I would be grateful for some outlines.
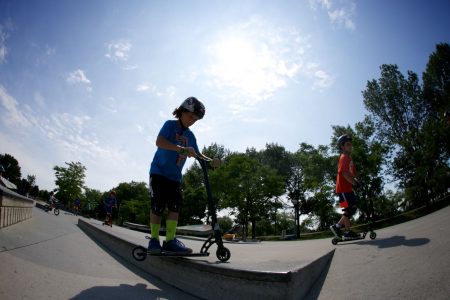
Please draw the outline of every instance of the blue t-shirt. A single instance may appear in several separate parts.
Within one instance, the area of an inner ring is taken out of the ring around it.
[[[157,174],[174,181],[181,182],[182,174],[182,169],[186,161],[187,156],[179,154],[178,152],[164,149],[158,148],[155,154],[150,167],[150,174]],[[199,152],[195,136],[188,128],[184,129],[181,126],[178,120],[167,120],[158,134],[162,136],[172,143],[184,147],[193,147],[198,154]]]

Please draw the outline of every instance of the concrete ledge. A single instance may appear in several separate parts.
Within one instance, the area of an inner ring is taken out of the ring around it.
[[[269,272],[241,270],[221,267],[221,264],[208,264],[208,262],[183,258],[155,257],[148,258],[141,263],[134,260],[131,253],[136,244],[101,229],[101,227],[79,219],[78,225],[87,235],[127,261],[148,273],[184,291],[205,299],[300,299],[306,296],[312,286],[333,257],[334,249],[303,267],[289,272]]]
[[[25,197],[6,188],[7,187],[0,186],[0,228],[6,227],[23,221],[32,217],[32,209],[34,205],[34,201]]]

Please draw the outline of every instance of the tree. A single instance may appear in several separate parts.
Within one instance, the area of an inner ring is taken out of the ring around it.
[[[430,200],[438,198],[445,194],[450,186],[450,170],[448,165],[449,155],[448,150],[449,128],[445,126],[439,116],[445,108],[449,106],[449,89],[450,52],[448,44],[439,44],[436,53],[431,55],[426,71],[423,76],[425,86],[421,86],[417,75],[411,71],[407,72],[407,79],[400,73],[396,65],[381,65],[381,78],[367,82],[367,89],[363,91],[364,103],[370,113],[369,117],[373,120],[377,136],[384,145],[389,145],[389,154],[388,167],[394,178],[399,181],[400,187],[404,188],[407,201],[415,207],[429,203]]]
[[[54,168],[56,178],[55,183],[58,188],[58,192],[56,196],[62,202],[67,205],[69,203],[82,196],[82,190],[84,186],[85,173],[86,169],[80,162],[72,162],[68,163],[66,162],[67,167],[54,166],[53,170]]]
[[[315,213],[319,218],[319,227],[322,228],[331,221],[328,217],[332,216],[333,207],[332,204],[332,195],[330,186],[332,182],[330,178],[335,168],[329,156],[329,152],[328,147],[320,145],[316,148],[306,143],[301,143],[299,149],[294,156],[294,162],[292,175],[288,191],[288,196],[294,204],[297,230],[297,238],[300,238],[300,216],[303,214]]]
[[[132,181],[131,183],[121,183],[114,189],[116,193],[118,210],[114,211],[115,215],[114,217],[118,218],[120,223],[127,221],[140,224],[149,224],[150,202],[150,196],[148,188],[146,183],[142,182],[136,182]]]
[[[8,180],[16,185],[20,185],[21,175],[21,169],[18,162],[12,155],[8,154],[3,154],[5,155],[0,155],[0,164],[4,166],[5,171],[3,175]]]
[[[267,216],[273,198],[283,193],[284,182],[282,177],[277,174],[275,170],[268,167],[262,164],[255,159],[246,154],[232,154],[229,158],[228,163],[217,170],[218,175],[222,180],[220,191],[221,198],[224,206],[235,210],[240,220],[244,227],[244,240],[246,236],[248,224],[252,223],[252,238],[256,238],[256,222],[260,219]]]

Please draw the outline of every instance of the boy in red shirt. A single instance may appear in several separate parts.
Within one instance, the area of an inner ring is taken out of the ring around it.
[[[338,165],[338,171],[336,183],[336,192],[339,197],[340,207],[344,210],[341,218],[337,224],[330,226],[331,231],[333,232],[335,236],[341,238],[342,236],[340,228],[345,227],[344,238],[351,238],[358,237],[358,235],[350,230],[350,219],[357,209],[357,202],[356,197],[353,191],[353,186],[357,186],[359,184],[356,178],[357,175],[356,168],[351,157],[352,147],[352,138],[346,134],[339,137],[337,141],[338,146],[341,152]]]

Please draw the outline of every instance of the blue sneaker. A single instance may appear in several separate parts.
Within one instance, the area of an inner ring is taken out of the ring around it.
[[[162,247],[163,251],[170,252],[181,253],[185,253],[187,254],[192,253],[192,249],[186,247],[182,242],[175,238],[175,239],[168,241],[164,241]]]
[[[160,242],[159,240],[155,238],[151,238],[148,245],[148,252],[152,254],[160,253],[162,248],[161,247]]]

